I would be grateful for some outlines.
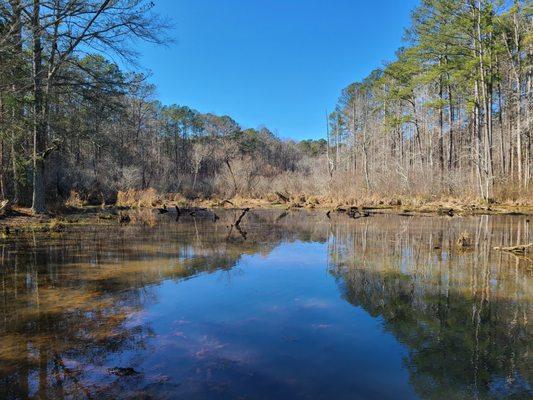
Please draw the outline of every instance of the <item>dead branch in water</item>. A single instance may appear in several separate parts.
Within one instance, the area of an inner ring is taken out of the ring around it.
[[[238,228],[243,218],[250,209],[251,208],[244,208],[241,214],[234,224]]]
[[[283,212],[277,217],[275,221],[277,222],[278,221],[282,219],[288,215],[288,213],[289,212],[285,211]]]
[[[237,230],[244,240],[246,240],[247,232],[240,228],[240,226],[236,225],[235,226],[236,230]]]
[[[502,251],[514,253],[523,254],[527,252],[529,248],[533,248],[533,243],[529,243],[529,244],[518,245],[514,246],[501,247],[499,246],[492,249]]]

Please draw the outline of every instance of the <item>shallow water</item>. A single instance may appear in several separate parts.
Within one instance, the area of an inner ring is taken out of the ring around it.
[[[203,214],[174,221],[175,215],[138,214],[128,226],[79,227],[55,234],[38,234],[2,240],[0,247],[2,266],[0,272],[0,398],[51,398],[351,399],[523,399],[533,396],[530,347],[533,294],[532,261],[491,250],[493,246],[529,242],[533,237],[527,218],[518,216],[446,217],[408,217],[379,215],[357,220],[338,214],[329,219],[321,212],[294,211],[283,217],[279,211],[255,211],[244,218],[241,230],[229,227],[239,213],[221,210],[218,222]],[[469,250],[459,250],[454,243],[461,232],[469,232],[473,247]]]

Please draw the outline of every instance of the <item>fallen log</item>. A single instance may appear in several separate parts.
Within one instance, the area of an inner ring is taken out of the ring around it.
[[[527,252],[529,248],[533,248],[533,243],[529,243],[529,244],[518,245],[514,246],[509,246],[505,247],[503,246],[499,246],[492,248],[495,250],[508,252],[520,254],[523,254]]]
[[[281,193],[276,191],[275,193],[278,197],[281,200],[286,203],[289,202],[289,198],[284,195]]]
[[[7,199],[1,202],[0,203],[0,217],[1,217],[7,214],[11,211],[9,200],[8,201]]]
[[[228,199],[225,199],[219,202],[214,204],[215,207],[223,207],[226,203],[232,205],[230,206],[234,206],[234,203],[232,202]]]

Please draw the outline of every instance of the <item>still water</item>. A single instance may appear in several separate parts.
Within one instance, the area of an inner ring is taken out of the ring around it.
[[[220,211],[216,222],[208,215],[185,216],[176,221],[175,214],[156,215],[149,212],[134,215],[131,225],[73,227],[61,233],[35,233],[0,241],[0,399],[28,398],[269,399],[523,399],[533,397],[532,341],[533,261],[492,250],[493,246],[532,242],[531,224],[525,216],[439,217],[409,217],[381,215],[355,220],[339,214],[329,219],[321,212],[254,211],[245,216],[240,230],[230,227],[239,212]],[[459,250],[454,242],[463,231],[472,237],[472,249]]]

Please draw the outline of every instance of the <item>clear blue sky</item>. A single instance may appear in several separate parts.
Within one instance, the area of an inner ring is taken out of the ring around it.
[[[155,0],[157,12],[172,19],[175,28],[168,34],[176,40],[166,48],[141,43],[136,47],[141,56],[138,64],[152,72],[151,81],[156,85],[158,98],[165,104],[185,105],[203,112],[229,115],[244,127],[255,127],[265,125],[281,137],[299,139],[325,137],[325,109],[332,110],[342,88],[354,81],[364,78],[369,72],[394,56],[394,52],[401,44],[404,29],[409,23],[410,11],[418,4],[416,0]]]

